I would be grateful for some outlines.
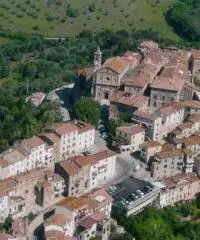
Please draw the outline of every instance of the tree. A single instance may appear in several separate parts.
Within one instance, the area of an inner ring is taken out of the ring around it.
[[[76,118],[89,123],[95,126],[96,128],[98,125],[98,124],[100,117],[100,106],[99,102],[98,102],[92,98],[87,97],[83,97],[74,104],[72,111],[73,116]]]
[[[116,136],[116,128],[124,124],[124,121],[120,118],[118,119],[110,119],[106,125],[106,130],[108,134],[107,143],[108,141],[108,146],[111,147],[114,145],[117,147],[123,140],[122,138]]]
[[[5,220],[3,224],[4,228],[6,231],[6,232],[10,232],[12,227],[12,224],[13,220],[10,215],[5,219]]]
[[[196,197],[196,204],[198,209],[200,209],[200,193],[198,193]]]
[[[35,214],[31,212],[30,212],[27,217],[29,222],[29,223],[33,221],[36,217],[36,214]]]

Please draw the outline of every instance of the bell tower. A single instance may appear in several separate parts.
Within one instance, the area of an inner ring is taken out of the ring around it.
[[[94,65],[95,69],[99,69],[101,67],[102,57],[102,53],[99,47],[98,47],[95,53],[94,54]]]

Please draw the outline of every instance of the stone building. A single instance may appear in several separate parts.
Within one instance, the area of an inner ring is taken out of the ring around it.
[[[191,53],[190,52],[182,51],[181,50],[176,53],[169,55],[167,59],[167,64],[163,65],[159,73],[155,78],[151,85],[150,107],[154,109],[159,108],[168,104],[175,101],[177,102],[181,100],[186,99],[190,100],[192,98],[192,94],[187,96],[184,91],[184,87],[186,83],[191,81],[190,77],[191,78],[189,70],[189,63],[191,55]]]
[[[192,53],[192,77],[193,81],[200,81],[200,50],[193,50]]]
[[[110,108],[109,117],[112,118],[116,118],[122,116],[131,116],[136,110],[145,112],[146,110],[147,112],[148,104],[148,97],[144,96],[141,94],[135,94],[126,92],[118,91],[114,93],[113,94],[110,101]]]

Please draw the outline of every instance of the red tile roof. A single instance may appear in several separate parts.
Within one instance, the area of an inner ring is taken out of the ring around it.
[[[36,136],[34,136],[28,139],[22,140],[21,145],[22,146],[26,148],[31,150],[32,149],[45,144],[45,142],[40,138]]]
[[[143,88],[147,85],[145,77],[138,75],[134,75],[136,76],[131,76],[131,77],[126,79],[125,82],[125,86],[134,86],[138,87]]]
[[[55,132],[61,136],[66,135],[64,134],[68,134],[72,132],[77,132],[75,131],[79,132],[78,131],[77,125],[76,127],[73,123],[68,122],[70,123],[57,123],[52,126],[52,128]]]
[[[148,104],[148,97],[144,96],[141,94],[136,94],[126,93],[119,91],[118,91],[113,94],[111,99],[111,103],[118,103],[132,107],[139,108],[144,104]]]
[[[121,74],[125,72],[127,69],[128,71],[129,65],[129,63],[125,60],[119,57],[113,57],[115,58],[110,58],[106,60],[102,67],[102,69],[107,67],[111,69],[119,74]]]
[[[128,124],[121,126],[116,129],[119,130],[121,132],[125,133],[129,135],[134,135],[145,131],[144,128],[143,129],[140,125],[136,124],[138,125],[132,124]]]
[[[92,130],[96,129],[95,128],[95,127],[88,123],[84,122],[80,120],[74,120],[72,123],[78,128],[78,132],[81,133],[86,132]]]

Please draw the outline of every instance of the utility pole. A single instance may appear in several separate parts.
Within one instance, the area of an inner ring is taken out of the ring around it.
[[[29,89],[29,79],[27,77],[26,88],[26,92],[28,95]]]

